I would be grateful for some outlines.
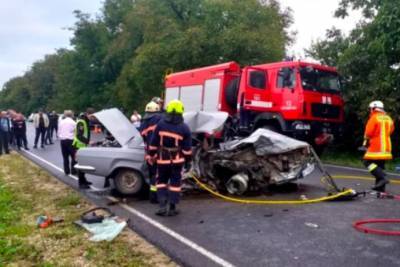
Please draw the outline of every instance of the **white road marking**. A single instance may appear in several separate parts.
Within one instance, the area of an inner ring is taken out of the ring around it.
[[[118,205],[122,208],[141,218],[143,220],[182,243],[186,245],[204,256],[215,263],[221,266],[226,267],[234,267],[233,263],[230,263],[211,252],[207,250],[203,247],[197,244],[176,232],[139,211],[125,204],[119,203]],[[37,159],[57,170],[64,173],[63,169],[62,169],[50,162],[40,157],[29,151],[24,151],[24,152]],[[107,199],[114,201],[118,201],[116,198],[108,196]],[[77,176],[71,175],[68,176],[74,179],[74,180],[78,180]],[[101,189],[91,186],[91,188],[97,190]]]
[[[365,173],[369,173],[368,170],[359,168],[351,167],[342,166],[338,165],[330,164],[323,164],[324,166],[329,167],[337,168],[341,169],[357,171]],[[400,174],[391,172],[385,172],[389,175],[393,176],[400,177]]]

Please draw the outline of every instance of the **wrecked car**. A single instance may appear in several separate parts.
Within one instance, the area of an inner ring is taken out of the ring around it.
[[[219,148],[210,149],[198,148],[195,153],[194,160],[194,168],[203,181],[213,188],[219,191],[226,191],[231,194],[242,195],[246,193],[259,191],[271,185],[279,185],[300,179],[309,174],[313,171],[314,165],[311,159],[312,154],[308,144],[266,129],[259,129],[249,136],[249,137],[220,144]]]
[[[310,147],[307,143],[295,140],[286,136],[264,129],[259,129],[247,138],[221,143],[213,142],[214,133],[220,132],[229,114],[222,112],[200,112],[184,113],[184,119],[193,133],[194,152],[193,161],[193,171],[200,177],[201,181],[216,190],[238,195],[253,191],[257,191],[269,185],[286,183],[302,178],[312,171],[313,165],[310,161],[311,156]],[[120,193],[130,195],[136,194],[147,188],[148,180],[144,157],[144,146],[143,141],[138,131],[118,109],[110,109],[93,114],[118,142],[119,146],[106,146],[82,148],[78,151],[76,168],[86,173],[104,177],[108,180],[113,178],[115,187]],[[188,174],[183,181],[188,183],[187,188],[196,187]]]
[[[246,193],[259,191],[270,185],[279,185],[300,179],[311,173],[314,169],[311,147],[308,143],[300,141],[294,139],[266,129],[259,129],[246,138],[239,139],[215,145],[212,138],[214,132],[221,128],[227,117],[223,112],[211,114],[206,112],[198,112],[194,114],[185,114],[185,120],[191,129],[198,144],[195,148],[193,163],[194,171],[200,179],[210,187],[218,191],[226,192],[237,195],[242,195]]]

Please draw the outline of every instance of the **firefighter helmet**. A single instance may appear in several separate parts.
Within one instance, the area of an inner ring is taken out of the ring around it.
[[[160,110],[160,108],[158,104],[152,101],[148,103],[145,108],[145,112],[159,112]]]
[[[372,109],[379,108],[377,109],[382,109],[382,110],[384,109],[384,105],[382,101],[376,100],[377,101],[373,101],[369,104],[369,108]]]
[[[175,114],[182,115],[184,111],[184,107],[183,103],[179,100],[175,99],[175,100],[170,101],[167,106],[166,113],[171,114]]]

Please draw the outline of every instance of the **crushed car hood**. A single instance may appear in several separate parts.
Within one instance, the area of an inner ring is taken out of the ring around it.
[[[138,146],[142,143],[142,139],[139,132],[121,111],[116,108],[104,110],[93,114],[107,129],[111,133],[121,146],[126,146],[133,147]]]
[[[279,154],[285,153],[291,151],[298,149],[305,148],[309,148],[310,144],[283,135],[270,130],[264,129],[259,129],[248,137],[240,140],[236,140],[224,143],[221,144],[221,150],[232,150],[240,148],[247,145],[252,144],[254,148],[257,155],[260,156]]]
[[[209,112],[200,111],[196,112],[188,112],[183,115],[185,123],[188,125],[192,133],[206,133],[211,134],[223,127],[225,122],[228,117],[228,113],[224,112]]]

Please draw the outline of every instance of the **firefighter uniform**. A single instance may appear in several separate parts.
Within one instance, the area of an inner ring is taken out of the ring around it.
[[[383,109],[383,103],[380,101],[375,101],[370,104],[371,113],[365,128],[364,141],[364,146],[367,146],[367,150],[364,156],[364,164],[372,175],[376,178],[375,186],[371,189],[383,192],[385,191],[385,185],[390,182],[386,179],[386,175],[384,171],[385,167],[385,161],[392,159],[392,148],[390,136],[394,130],[394,125],[392,120],[389,115],[386,114]]]
[[[72,145],[74,148],[74,158],[76,164],[76,154],[79,149],[83,148],[88,146],[90,139],[90,131],[89,127],[88,120],[85,114],[80,114],[80,119],[77,120],[74,137]],[[79,187],[83,189],[88,189],[91,182],[89,182],[86,178],[84,173],[80,171],[78,171],[78,179]]]
[[[149,174],[150,184],[150,193],[149,197],[151,203],[157,203],[157,194],[156,179],[157,167],[156,163],[149,154],[149,148],[152,137],[157,124],[163,116],[159,112],[159,104],[151,102],[146,105],[145,111],[146,113],[141,122],[140,128],[139,129],[145,145],[145,160],[147,164]]]
[[[160,210],[155,214],[163,216],[172,216],[177,214],[176,207],[180,199],[182,171],[184,165],[189,163],[192,154],[191,145],[192,147],[191,133],[189,128],[183,121],[183,104],[178,100],[173,100],[167,105],[166,116],[156,126],[149,148],[150,154],[156,159],[157,165],[157,180],[156,184],[158,200],[160,204]]]

